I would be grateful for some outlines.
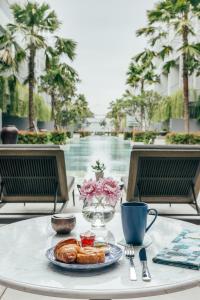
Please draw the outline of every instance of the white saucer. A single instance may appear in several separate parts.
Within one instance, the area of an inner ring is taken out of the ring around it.
[[[142,248],[146,248],[150,246],[152,242],[152,241],[151,237],[147,234],[146,233],[144,239],[143,244],[138,246],[139,245],[134,245],[134,248],[140,249]],[[118,244],[124,246],[128,245],[127,244],[125,240],[126,239],[121,239],[123,240],[118,241]]]

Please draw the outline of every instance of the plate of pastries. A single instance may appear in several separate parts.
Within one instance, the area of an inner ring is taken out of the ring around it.
[[[59,266],[67,270],[94,270],[106,267],[113,264],[119,260],[122,256],[122,252],[121,248],[113,244],[107,243],[103,245],[102,243],[91,246],[83,246],[80,241],[74,238],[68,238],[59,242],[53,247],[47,250],[46,255],[49,261],[55,265]]]

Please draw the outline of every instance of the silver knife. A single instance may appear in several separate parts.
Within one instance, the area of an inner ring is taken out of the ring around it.
[[[141,248],[139,252],[139,256],[142,266],[142,277],[143,281],[151,281],[151,277],[147,264],[147,259],[146,250],[145,248]]]

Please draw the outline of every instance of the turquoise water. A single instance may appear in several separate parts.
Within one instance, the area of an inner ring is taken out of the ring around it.
[[[106,168],[104,172],[106,176],[110,176],[119,180],[121,176],[128,176],[129,164],[131,147],[131,143],[129,141],[125,141],[121,138],[117,137],[105,136],[90,136],[82,139],[76,138],[72,139],[70,143],[65,146],[65,154],[67,171],[68,175],[75,176],[76,178],[76,182],[82,182],[84,178],[94,178],[94,173],[91,168],[91,165],[95,163],[98,159],[105,164]]]

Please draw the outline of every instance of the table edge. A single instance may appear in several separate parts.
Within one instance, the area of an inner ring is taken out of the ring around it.
[[[200,286],[200,279],[198,279],[182,282],[177,284],[169,285],[171,284],[162,285],[155,287],[146,288],[131,290],[132,289],[119,291],[113,290],[106,291],[98,290],[92,291],[87,289],[83,290],[70,290],[61,288],[57,289],[58,288],[43,287],[35,285],[31,285],[26,283],[20,283],[16,281],[11,281],[4,278],[0,277],[0,282],[3,286],[24,292],[40,295],[47,296],[63,298],[82,299],[120,299],[137,298],[151,296],[157,296],[177,292],[189,289],[195,287]]]

